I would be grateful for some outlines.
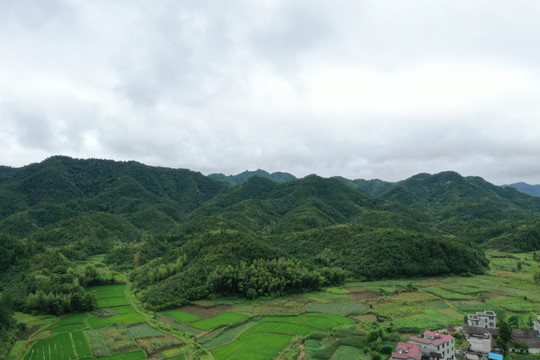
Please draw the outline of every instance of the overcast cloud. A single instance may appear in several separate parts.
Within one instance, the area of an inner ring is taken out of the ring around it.
[[[286,171],[300,177],[309,174],[395,181],[420,173],[453,170],[499,184],[521,181],[540,184],[540,2],[525,0],[434,0],[333,0],[229,0],[225,1],[183,0],[0,0],[0,164],[20,167],[58,153],[74,157],[140,161],[147,164],[229,174],[260,168],[270,171]]]

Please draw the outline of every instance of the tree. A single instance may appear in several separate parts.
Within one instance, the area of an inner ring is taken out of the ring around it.
[[[505,354],[506,354],[508,349],[507,346],[508,342],[512,339],[512,334],[511,329],[507,322],[503,321],[499,321],[499,337],[497,340],[496,345],[502,348]]]
[[[512,315],[514,316],[509,317],[508,321],[508,325],[512,328],[518,328],[519,326],[519,319],[516,315]]]

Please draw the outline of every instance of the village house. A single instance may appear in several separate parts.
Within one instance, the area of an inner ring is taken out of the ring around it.
[[[421,345],[421,354],[423,359],[436,360],[434,359],[443,360],[455,360],[455,349],[454,338],[450,335],[441,334],[437,332],[425,331],[422,338],[414,337],[410,337],[409,343]]]
[[[483,312],[476,312],[476,314],[467,314],[467,321],[469,326],[479,327],[486,328],[496,328],[496,316],[495,312],[486,310]]]
[[[493,350],[496,339],[497,340],[499,333],[498,329],[494,329],[468,326],[463,326],[463,330],[466,338],[470,344],[469,352],[478,355],[478,358],[486,358],[485,354],[490,351]],[[510,352],[540,354],[540,333],[538,330],[516,329],[512,329],[512,337],[507,345]],[[484,337],[482,336],[491,337],[491,347],[487,352],[487,341],[482,341],[478,338]],[[473,360],[473,357],[467,357]]]
[[[392,353],[392,360],[421,360],[421,346],[418,344],[406,343],[402,342],[398,342],[396,347],[396,351]]]
[[[512,329],[512,338],[508,345],[509,351],[519,353],[527,353],[540,354],[540,333],[538,330],[516,329]]]

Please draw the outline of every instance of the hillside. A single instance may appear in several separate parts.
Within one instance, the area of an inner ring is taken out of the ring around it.
[[[266,171],[259,169],[255,171],[249,171],[247,170],[239,174],[226,176],[226,175],[220,173],[216,173],[208,175],[209,178],[216,180],[225,182],[231,185],[239,185],[243,183],[253,177],[263,177],[278,183],[282,183],[294,180],[297,178],[293,175],[285,172],[277,172],[269,173]]]
[[[62,286],[62,276],[54,276],[55,266],[70,268],[75,260],[85,260],[92,255],[105,254],[105,262],[118,271],[129,271],[137,289],[137,296],[149,306],[156,309],[182,304],[214,294],[237,295],[248,297],[294,293],[342,282],[344,278],[374,279],[458,273],[481,273],[487,264],[483,253],[471,244],[507,249],[540,248],[537,238],[540,200],[511,189],[497,187],[479,178],[465,178],[456,173],[448,172],[434,175],[420,174],[397,184],[386,183],[378,180],[348,182],[341,178],[326,179],[315,175],[279,182],[258,176],[250,176],[234,187],[196,172],[147,166],[140,163],[90,159],[81,160],[58,156],[20,168],[2,168],[0,175],[0,231],[3,237],[2,250],[10,253],[19,252],[25,255],[7,257],[0,278],[0,291],[17,292],[16,306],[23,309],[25,296],[40,291],[60,297],[70,287]],[[56,255],[50,268],[25,268],[40,252],[49,257]],[[45,283],[29,282],[26,272],[45,276]],[[14,289],[18,285],[11,278],[19,279],[25,286]]]
[[[526,194],[533,196],[540,197],[540,185],[532,185],[522,182],[517,182],[519,183],[515,183],[507,185],[503,185],[502,187],[511,187],[516,189]]]

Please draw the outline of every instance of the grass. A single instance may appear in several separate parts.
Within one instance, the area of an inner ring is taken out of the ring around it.
[[[65,332],[70,332],[84,329],[88,326],[87,325],[83,323],[80,323],[76,324],[69,324],[61,326],[55,327],[51,330],[51,334],[55,334]]]
[[[216,349],[211,352],[216,360],[270,360],[286,345],[287,345],[292,338],[291,336],[275,334],[261,334],[240,339],[222,347]]]
[[[229,325],[239,322],[247,318],[247,315],[242,314],[233,312],[225,312],[211,318],[194,322],[195,323],[190,323],[190,326],[198,329],[206,331],[220,326]]]
[[[145,317],[136,312],[116,316],[103,318],[93,316],[87,319],[87,323],[88,323],[90,327],[98,327],[110,325],[115,324],[132,324],[145,321]]]
[[[97,295],[98,299],[112,298],[119,297],[124,297],[126,285],[124,284],[120,284],[118,285],[110,285],[91,287],[87,288],[87,291],[95,291]]]
[[[19,358],[19,355],[24,347],[24,344],[27,342],[23,340],[20,340],[15,342],[8,356],[8,360],[14,360]]]
[[[66,325],[76,324],[83,323],[86,318],[88,317],[88,313],[74,313],[62,317],[54,324],[53,328],[60,327]]]
[[[335,294],[344,294],[349,293],[349,290],[346,289],[342,287],[329,287],[324,290],[326,291]]]
[[[350,301],[351,298],[344,294],[338,294],[330,292],[322,291],[320,292],[315,292],[303,294],[302,296],[310,300],[321,303],[342,302]]]
[[[123,314],[136,313],[136,310],[130,305],[126,305],[128,306],[118,306],[113,308],[114,312],[115,312],[122,315]]]
[[[201,317],[184,311],[178,310],[168,310],[170,311],[165,311],[161,313],[170,316],[180,323],[188,323],[196,321],[201,319]]]
[[[106,298],[102,299],[98,298],[98,307],[111,307],[116,306],[129,305],[129,303],[125,297],[116,297],[112,298]]]
[[[323,303],[325,304],[317,303],[312,303],[307,306],[305,310],[309,312],[314,312],[335,314],[340,315],[359,314],[365,312],[366,308],[363,304],[359,303]]]

